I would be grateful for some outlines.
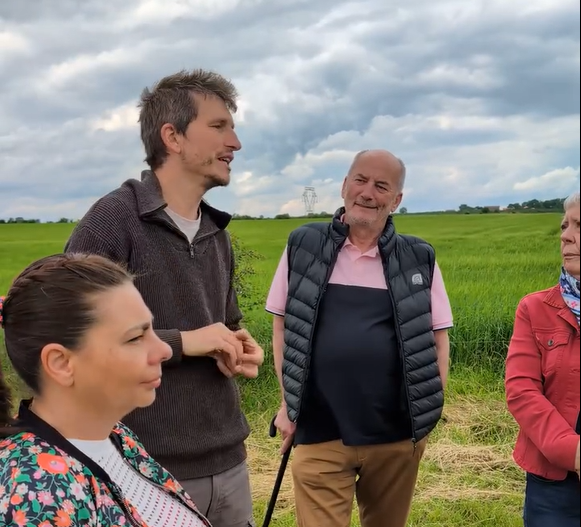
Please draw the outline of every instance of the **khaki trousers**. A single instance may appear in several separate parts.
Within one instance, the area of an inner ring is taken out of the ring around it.
[[[298,445],[294,451],[292,465],[298,527],[350,527],[354,499],[356,495],[362,527],[405,527],[410,511],[420,462],[425,450],[427,438],[417,444],[415,452],[412,441],[407,441],[384,445],[360,447],[347,447],[340,441],[311,445]]]

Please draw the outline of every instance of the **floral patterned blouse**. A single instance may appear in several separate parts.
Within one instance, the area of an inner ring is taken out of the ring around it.
[[[0,525],[22,527],[153,527],[144,522],[137,511],[125,498],[121,490],[109,477],[105,471],[69,442],[53,428],[29,410],[30,401],[23,401],[20,407],[17,425],[19,432],[0,441]],[[204,525],[211,527],[178,482],[162,467],[149,456],[134,434],[122,424],[118,424],[112,432],[110,438],[129,465],[155,485],[164,490],[198,516]]]

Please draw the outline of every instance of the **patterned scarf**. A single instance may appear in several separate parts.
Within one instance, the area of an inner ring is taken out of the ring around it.
[[[580,324],[580,281],[575,278],[568,273],[567,273],[563,267],[561,274],[559,283],[562,296],[564,301],[576,317],[578,324]]]

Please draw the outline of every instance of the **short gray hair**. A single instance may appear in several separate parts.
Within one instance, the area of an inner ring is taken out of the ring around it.
[[[397,158],[399,163],[400,163],[401,169],[400,180],[400,189],[399,187],[400,193],[404,189],[407,172],[407,168],[404,162],[399,158]]]
[[[563,208],[565,212],[574,206],[579,206],[580,204],[580,193],[581,192],[577,191],[568,196],[564,201],[563,206]]]

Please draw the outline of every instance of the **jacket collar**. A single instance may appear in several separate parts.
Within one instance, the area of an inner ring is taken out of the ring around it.
[[[579,326],[576,318],[564,301],[561,294],[560,286],[556,285],[548,290],[543,299],[544,303],[558,310],[558,316],[567,321],[579,334]]]
[[[32,433],[47,442],[52,446],[56,447],[79,461],[84,465],[96,476],[107,484],[112,484],[112,481],[107,473],[97,464],[71,443],[54,428],[30,410],[32,399],[28,399],[21,401],[15,427],[20,431]],[[113,442],[117,448],[121,447],[119,437],[112,431],[109,437]]]
[[[57,448],[71,457],[75,458],[99,480],[107,486],[112,494],[116,496],[120,503],[125,502],[123,507],[128,515],[134,515],[134,506],[127,508],[130,504],[124,498],[118,486],[102,468],[71,443],[54,428],[30,410],[32,399],[21,401],[15,425],[18,434],[30,433],[46,443],[51,447]],[[159,486],[161,484],[153,478],[144,474],[141,468],[143,462],[152,463],[171,477],[171,475],[161,467],[150,457],[139,448],[136,449],[137,455],[128,457],[124,452],[124,429],[115,427],[111,432],[109,438],[126,461],[135,471],[143,475],[151,482]],[[182,487],[178,484],[178,489],[166,484],[167,489],[174,497],[178,497],[189,509],[195,512],[205,525],[210,525],[198,510],[190,498],[185,493]]]
[[[150,170],[144,170],[141,174],[141,182],[134,179],[125,183],[132,188],[136,197],[139,217],[145,219],[166,208],[167,204],[163,198],[161,186],[159,180],[154,172]],[[208,216],[212,219],[218,229],[223,230],[228,226],[232,216],[225,212],[217,209],[211,206],[204,200],[202,200],[200,206],[203,215]]]
[[[332,237],[337,244],[341,244],[348,237],[349,231],[349,225],[343,222],[342,219],[345,213],[345,207],[341,207],[335,211],[332,221]],[[387,220],[381,235],[378,241],[378,246],[380,250],[386,250],[390,251],[392,249],[396,239],[396,231],[392,216],[390,215]]]

